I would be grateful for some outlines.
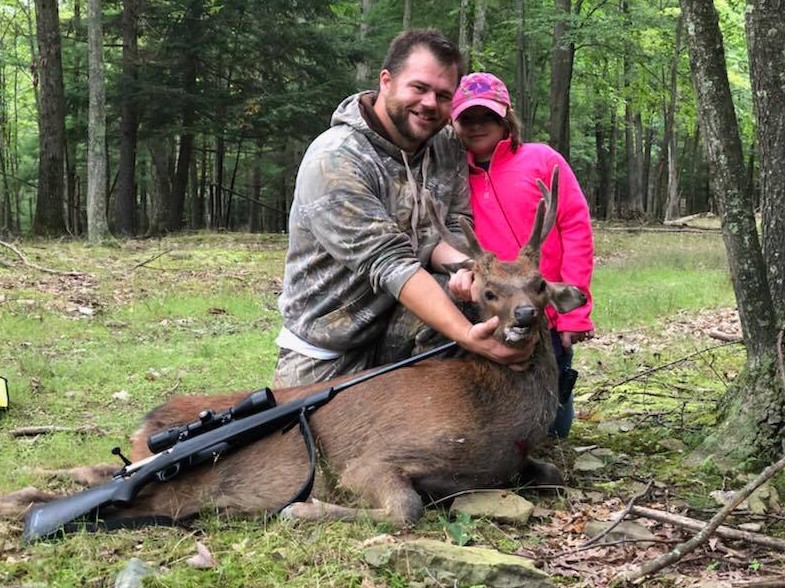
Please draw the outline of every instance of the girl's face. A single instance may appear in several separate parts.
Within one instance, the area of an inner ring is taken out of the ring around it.
[[[474,106],[464,111],[454,122],[454,126],[458,135],[468,150],[473,153],[476,163],[489,162],[497,143],[505,137],[505,130],[502,119],[489,109],[482,106]]]

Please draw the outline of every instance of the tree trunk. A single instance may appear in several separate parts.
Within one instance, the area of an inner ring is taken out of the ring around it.
[[[643,188],[641,178],[641,157],[638,148],[640,142],[639,129],[636,121],[640,116],[635,111],[632,103],[632,99],[628,97],[625,101],[625,138],[624,142],[627,168],[627,186],[626,197],[622,206],[622,217],[628,219],[639,218],[643,216]]]
[[[403,30],[407,30],[412,28],[412,4],[411,0],[404,0],[403,23]]]
[[[467,72],[471,72],[471,60],[469,52],[468,29],[469,12],[470,0],[460,0],[459,17],[459,38],[458,43],[460,52],[463,55],[465,68]]]
[[[667,155],[667,194],[665,212],[666,221],[680,217],[680,200],[678,188],[678,174],[676,156],[676,144],[675,119],[677,96],[677,76],[681,50],[682,19],[681,15],[677,21],[675,40],[674,58],[671,64],[669,86],[668,104],[665,115],[664,141]]]
[[[193,128],[196,118],[195,100],[196,96],[198,70],[197,66],[198,58],[198,47],[193,43],[184,53],[180,67],[183,77],[183,87],[184,95],[182,99],[181,124],[182,132],[179,139],[179,147],[176,167],[172,184],[172,197],[167,224],[168,231],[177,232],[182,228],[184,207],[188,183],[189,171],[193,156],[194,134]],[[201,37],[202,17],[202,2],[191,2],[184,18],[185,34],[193,38]]]
[[[65,107],[58,6],[57,0],[35,0],[39,57],[37,68],[40,86],[38,193],[32,232],[37,235],[63,235],[66,231],[63,206],[64,202],[64,185],[63,181],[64,161]]]
[[[680,0],[687,35],[693,81],[698,102],[698,115],[704,147],[710,170],[711,186],[722,221],[722,228],[747,354],[747,370],[729,391],[721,421],[710,438],[705,440],[703,447],[720,460],[740,461],[767,460],[780,453],[784,420],[782,390],[777,377],[773,358],[777,327],[762,251],[758,237],[744,165],[742,147],[728,80],[723,43],[716,11],[712,2],[704,0]]]
[[[77,170],[77,156],[80,140],[74,134],[70,135],[66,130],[64,137],[64,145],[66,180],[66,222],[67,230],[73,235],[82,235],[86,226],[86,218],[87,210],[82,205],[81,179]],[[64,86],[69,87],[80,87],[88,76],[88,72],[82,69],[83,62],[81,51],[71,51],[69,62],[66,62],[64,71],[70,73],[64,80]],[[88,42],[86,28],[83,24],[81,17],[81,0],[73,0],[73,16],[71,20],[71,32],[77,44],[86,46]],[[68,113],[73,121],[82,120],[81,101],[72,101]]]
[[[250,186],[250,191],[252,199],[249,203],[249,215],[248,228],[249,232],[255,233],[263,231],[261,203],[262,199],[262,184],[263,180],[261,171],[263,163],[263,142],[260,138],[255,144],[254,157],[254,163]]]
[[[486,0],[475,0],[474,9],[474,15],[472,36],[470,68],[473,68],[478,62],[478,58],[482,53],[484,45],[484,41],[486,17]]]
[[[756,142],[759,154],[763,252],[764,262],[768,270],[768,282],[778,324],[785,324],[785,141],[785,86],[782,75],[785,70],[785,22],[783,18],[783,2],[775,0],[750,0],[746,14],[746,25],[754,108],[757,123]]]
[[[8,180],[8,169],[10,165],[10,153],[6,146],[11,144],[8,106],[6,102],[6,83],[5,68],[0,65],[0,174],[1,178],[0,185],[0,235],[5,237],[11,233],[14,222],[13,218],[11,192],[10,184]],[[3,40],[0,36],[0,53],[5,50]]]
[[[555,0],[557,14],[553,31],[553,44],[551,60],[550,99],[550,117],[549,144],[569,160],[570,153],[570,138],[569,134],[570,114],[570,92],[574,60],[575,46],[573,42],[568,40],[570,29],[569,21],[572,8],[571,0]]]
[[[597,164],[597,177],[592,214],[594,218],[605,220],[609,219],[611,187],[611,177],[612,173],[611,160],[606,137],[606,103],[598,98],[595,102],[596,106],[594,111],[595,141]]]
[[[190,204],[189,210],[190,214],[188,226],[192,229],[196,229],[203,228],[204,224],[203,205],[203,199],[199,189],[197,162],[194,160],[191,166],[189,166]]]
[[[358,40],[360,47],[364,47],[368,35],[370,14],[373,4],[373,0],[362,0],[361,5],[360,26],[359,24]],[[368,89],[371,85],[371,79],[370,64],[366,55],[356,63],[356,80],[358,89]]]
[[[137,90],[138,68],[138,20],[139,0],[124,0],[122,18],[123,43],[122,66],[121,119],[117,193],[115,200],[114,226],[118,234],[128,236],[136,235],[136,163],[139,117],[136,94]]]
[[[106,133],[106,118],[105,85],[103,53],[103,34],[101,0],[88,0],[88,88],[89,92],[87,174],[87,217],[88,241],[93,244],[103,241],[109,234],[106,215],[107,174]]]
[[[526,23],[525,0],[516,0],[515,4],[517,20],[516,43],[516,107],[521,125],[521,139],[524,143],[532,141],[535,113],[533,65],[533,61],[529,51],[528,36],[526,32]]]
[[[155,137],[149,141],[149,150],[151,158],[151,188],[148,215],[149,223],[147,235],[163,235],[166,231],[167,223],[170,216],[171,200],[172,156],[171,146],[165,138]]]
[[[621,207],[621,217],[628,219],[636,219],[642,217],[644,213],[643,202],[643,190],[641,168],[641,153],[638,147],[640,143],[639,129],[637,123],[639,115],[634,103],[631,88],[634,61],[632,43],[629,39],[624,41],[623,65],[623,82],[625,106],[624,125],[624,140],[626,168],[626,194]],[[631,29],[628,1],[622,0],[620,7],[626,24],[626,29]]]

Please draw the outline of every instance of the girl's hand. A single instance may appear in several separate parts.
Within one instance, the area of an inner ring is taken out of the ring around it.
[[[578,332],[566,331],[560,332],[559,334],[563,348],[567,349],[571,348],[573,344],[593,338],[595,334],[594,329],[589,331]]]
[[[466,269],[460,269],[456,272],[450,274],[450,278],[448,284],[448,288],[453,297],[464,302],[472,302],[472,286],[474,279],[473,271]]]

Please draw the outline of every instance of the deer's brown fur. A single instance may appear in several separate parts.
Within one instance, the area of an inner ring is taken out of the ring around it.
[[[532,474],[551,484],[560,479],[554,467],[534,464],[527,452],[545,437],[557,411],[557,370],[543,308],[549,302],[564,312],[585,303],[585,296],[573,286],[546,283],[539,272],[539,246],[553,223],[557,200],[554,180],[554,198],[546,215],[542,204],[532,236],[515,262],[503,262],[480,248],[469,226],[464,227],[480,296],[480,318],[500,317],[495,336],[510,345],[529,345],[536,340],[529,368],[519,373],[478,356],[430,360],[380,376],[344,391],[312,415],[310,420],[324,466],[338,486],[356,496],[361,508],[331,505],[316,501],[288,506],[285,515],[308,518],[324,516],[353,518],[359,515],[400,524],[414,523],[423,512],[423,496],[438,498],[465,490],[514,485],[522,474]],[[302,438],[295,427],[284,434],[276,433],[219,458],[216,462],[180,474],[168,483],[147,485],[131,507],[117,512],[122,517],[162,515],[178,518],[215,508],[230,512],[255,513],[276,511],[296,493],[307,475],[308,461]],[[244,394],[221,396],[186,396],[174,398],[151,412],[131,441],[133,461],[149,456],[146,440],[151,433],[193,420],[206,407],[218,412],[236,404]],[[278,404],[325,389],[324,383],[275,391]],[[22,499],[27,502],[52,498],[46,495],[34,496],[27,490]],[[438,227],[444,239],[452,239],[443,226]],[[547,199],[551,194],[541,186]]]

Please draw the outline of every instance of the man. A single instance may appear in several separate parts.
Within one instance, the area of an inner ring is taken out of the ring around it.
[[[444,128],[449,119],[452,97],[462,73],[462,57],[456,46],[435,30],[408,30],[392,41],[379,78],[379,92],[362,92],[343,101],[332,117],[331,128],[318,137],[306,151],[298,173],[289,223],[290,239],[279,306],[284,324],[277,341],[281,348],[275,378],[276,388],[320,381],[380,364],[380,351],[390,350],[390,335],[412,316],[467,349],[516,369],[524,364],[528,354],[504,346],[492,337],[497,318],[474,326],[462,314],[428,270],[445,273],[444,264],[462,261],[466,256],[439,240],[428,218],[424,201],[433,197],[449,229],[459,235],[459,219],[470,215],[465,154],[451,129]],[[471,285],[466,278],[453,281],[452,290],[466,298]]]

